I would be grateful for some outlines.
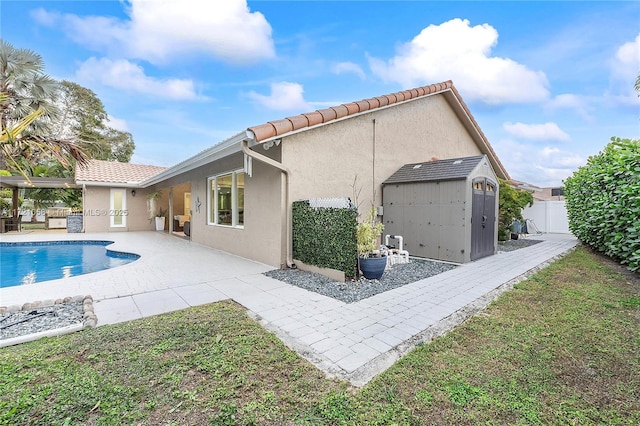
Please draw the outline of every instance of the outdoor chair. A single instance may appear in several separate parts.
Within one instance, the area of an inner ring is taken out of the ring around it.
[[[5,219],[5,231],[7,232],[15,230],[15,231],[20,232],[22,231],[21,224],[22,219],[22,215],[17,215],[19,216]]]

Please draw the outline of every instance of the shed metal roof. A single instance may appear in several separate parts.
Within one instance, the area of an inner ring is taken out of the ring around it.
[[[389,178],[383,182],[383,185],[403,183],[455,180],[465,179],[486,156],[484,155],[467,157],[408,164],[403,166]]]

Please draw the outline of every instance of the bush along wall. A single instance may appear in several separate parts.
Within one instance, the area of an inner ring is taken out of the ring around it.
[[[621,139],[614,137],[602,152],[589,158],[587,164],[578,169],[572,176],[565,180],[564,190],[569,221],[569,227],[576,237],[583,242],[616,259],[633,271],[640,271],[640,140]]]
[[[507,180],[499,179],[500,188],[499,191],[499,208],[498,237],[499,241],[505,241],[511,239],[511,225],[515,220],[524,221],[522,214],[524,207],[533,205],[533,198],[532,194],[524,190],[513,188]]]
[[[355,276],[357,211],[355,208],[310,208],[308,201],[297,201],[292,204],[293,240],[293,257],[305,263],[321,267],[335,269],[343,272],[348,276]]]

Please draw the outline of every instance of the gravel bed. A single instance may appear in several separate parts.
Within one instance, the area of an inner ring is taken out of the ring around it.
[[[358,280],[343,282],[336,282],[329,278],[319,274],[294,269],[269,271],[263,274],[272,278],[348,303],[352,303],[401,286],[453,269],[456,265],[447,263],[418,259],[411,259],[409,264],[397,264],[385,272],[380,280],[369,280],[363,277]]]
[[[520,239],[516,240],[510,240],[503,242],[498,242],[498,252],[508,252],[517,250],[521,248],[528,247],[542,242],[542,240],[528,239]]]
[[[347,303],[352,303],[413,282],[436,275],[456,267],[458,265],[434,261],[412,258],[408,264],[396,264],[391,269],[386,271],[380,280],[369,280],[362,277],[358,280],[353,280],[345,282],[336,282],[325,276],[318,274],[295,269],[277,270],[267,271],[264,275]],[[507,252],[530,246],[543,241],[528,239],[519,239],[499,243],[498,252]]]
[[[70,325],[82,323],[83,321],[84,310],[82,302],[70,302],[47,307],[38,308],[31,310],[22,310],[17,312],[7,313],[0,315],[0,340],[65,327]]]
[[[67,297],[63,299],[39,301],[31,303],[26,303],[21,306],[17,305],[9,306],[0,306],[0,347],[14,344],[24,341],[28,341],[28,336],[43,332],[48,332],[79,325],[83,328],[92,328],[97,326],[97,318],[94,312],[92,297],[79,295],[72,297]],[[68,331],[61,330],[61,334]]]

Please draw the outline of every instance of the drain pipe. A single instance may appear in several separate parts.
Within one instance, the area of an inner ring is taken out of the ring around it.
[[[286,240],[286,264],[288,268],[295,268],[292,257],[292,252],[290,232],[292,225],[291,215],[289,211],[289,182],[290,170],[280,163],[268,157],[254,151],[249,148],[247,140],[243,140],[241,143],[243,153],[249,157],[255,159],[280,170],[285,178],[285,189],[284,198],[286,222],[285,236]]]

